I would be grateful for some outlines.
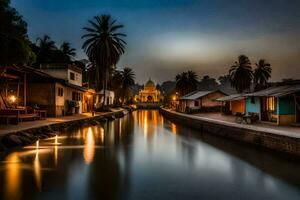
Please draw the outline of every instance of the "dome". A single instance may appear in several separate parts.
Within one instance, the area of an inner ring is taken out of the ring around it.
[[[150,78],[145,85],[144,87],[151,88],[155,88],[156,87],[154,83]]]

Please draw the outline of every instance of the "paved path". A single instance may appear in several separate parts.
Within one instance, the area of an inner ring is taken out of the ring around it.
[[[235,122],[235,117],[231,116],[226,116],[219,113],[211,113],[191,114],[186,114],[168,110],[170,112],[187,117],[194,118],[192,119],[197,119],[213,123],[240,128],[258,131],[259,132],[265,132],[273,134],[281,135],[296,138],[300,138],[300,128],[298,127],[284,126],[278,126],[269,124],[261,123],[257,123],[249,125],[247,124],[239,124]]]
[[[60,117],[56,118],[48,118],[45,120],[40,120],[24,122],[20,123],[17,125],[0,125],[0,137],[6,134],[15,132],[43,126],[45,126],[57,123],[65,122],[83,119],[92,118],[92,113],[83,113],[85,114],[80,114],[69,116]],[[103,113],[98,113],[94,115],[97,116],[105,114]]]

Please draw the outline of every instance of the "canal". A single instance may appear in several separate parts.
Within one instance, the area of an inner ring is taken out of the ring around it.
[[[77,200],[90,199],[132,199],[136,200],[155,199],[292,199],[300,199],[300,178],[299,173],[300,161],[289,157],[240,143],[217,137],[175,124],[162,117],[157,110],[140,110],[119,119],[98,125],[65,132],[56,137],[38,141],[35,145],[25,147],[2,156],[0,167],[0,199],[10,200],[27,199],[40,199],[44,200],[61,199]]]

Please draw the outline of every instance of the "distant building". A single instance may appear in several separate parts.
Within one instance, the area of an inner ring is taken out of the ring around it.
[[[160,93],[160,92],[156,87],[154,83],[150,78],[145,85],[143,89],[140,91],[139,92],[138,97],[137,97],[139,102],[145,103],[148,102],[160,102],[164,99],[163,98]]]

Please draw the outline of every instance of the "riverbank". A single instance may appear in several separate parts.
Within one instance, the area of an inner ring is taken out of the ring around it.
[[[24,146],[29,145],[33,143],[39,139],[44,139],[49,137],[53,137],[63,131],[85,126],[97,125],[104,121],[111,120],[122,117],[128,113],[128,111],[124,109],[116,110],[111,112],[101,113],[96,113],[94,114],[90,113],[79,115],[71,116],[56,118],[50,118],[45,120],[21,123],[20,125],[13,125],[0,128],[0,152],[3,152],[12,148],[20,146]]]
[[[160,112],[167,118],[187,126],[192,127],[201,131],[202,132],[206,132],[225,137],[249,143],[256,145],[266,147],[278,151],[289,153],[295,155],[300,155],[300,132],[286,130],[282,130],[282,128],[277,128],[275,127],[271,129],[269,128],[252,125],[239,124],[222,120],[199,116],[180,113],[166,109],[161,109]]]

